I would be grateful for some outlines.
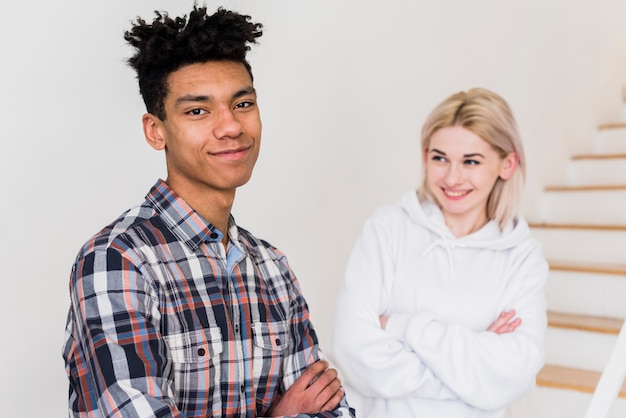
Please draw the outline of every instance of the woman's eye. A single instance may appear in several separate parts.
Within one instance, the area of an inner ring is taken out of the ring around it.
[[[432,157],[432,161],[441,162],[445,162],[445,158],[441,156],[436,156],[436,155]]]
[[[467,160],[466,159],[465,164],[470,165],[476,165],[481,164],[478,161],[474,160]]]

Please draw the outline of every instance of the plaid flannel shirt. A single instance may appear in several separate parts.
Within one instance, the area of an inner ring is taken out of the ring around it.
[[[163,182],[159,180],[151,190],[142,205],[128,211],[88,241],[77,256],[70,279],[71,306],[68,317],[63,355],[70,384],[69,407],[71,417],[257,417],[266,415],[273,399],[288,388],[307,367],[322,356],[299,285],[283,253],[241,228],[230,218],[228,252],[221,243],[222,233],[197,214]],[[335,411],[306,416],[333,417],[355,415],[344,398]]]

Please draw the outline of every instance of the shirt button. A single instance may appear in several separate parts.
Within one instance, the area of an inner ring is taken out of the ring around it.
[[[281,345],[281,340],[278,338],[276,338],[275,342],[277,346]]]
[[[214,232],[213,231],[210,235],[211,240],[212,239],[216,239],[218,238],[218,234]]]
[[[242,393],[245,393],[245,385],[242,384],[240,387],[240,389]]]
[[[206,354],[206,350],[203,348],[199,348],[197,352],[200,357],[201,355],[201,357],[205,355]]]

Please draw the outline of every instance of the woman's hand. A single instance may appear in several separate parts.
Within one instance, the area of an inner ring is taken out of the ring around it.
[[[389,318],[388,316],[381,315],[379,318],[382,330],[383,328],[383,331],[386,327],[387,322]]]
[[[519,318],[514,318],[516,313],[514,309],[509,310],[511,311],[503,311],[496,320],[491,324],[487,330],[493,332],[497,334],[503,334],[512,332],[521,324],[522,320]]]

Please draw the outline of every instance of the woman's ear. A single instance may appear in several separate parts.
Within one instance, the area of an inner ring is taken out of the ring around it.
[[[519,155],[515,152],[511,152],[504,158],[502,166],[500,172],[500,177],[504,180],[508,180],[514,173],[519,163]]]
[[[164,135],[163,134],[163,130],[162,121],[156,116],[149,113],[143,114],[142,121],[143,129],[146,140],[151,147],[156,150],[161,150],[165,149],[166,144]]]
[[[422,159],[423,167],[426,167],[428,159],[428,147],[424,147],[422,150]]]

